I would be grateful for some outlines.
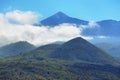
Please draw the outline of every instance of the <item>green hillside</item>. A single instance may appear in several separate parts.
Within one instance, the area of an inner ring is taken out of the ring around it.
[[[115,65],[116,63],[119,64],[116,60],[108,55],[91,44],[81,38],[76,38],[69,41],[62,45],[52,44],[47,45],[39,47],[29,52],[15,56],[7,58],[1,59],[0,62],[0,80],[120,80],[120,67],[119,65]],[[67,53],[67,57],[66,55],[62,55],[63,53],[61,55],[64,57],[51,57],[49,56],[54,54],[53,53],[58,56],[59,52],[55,54],[54,52],[55,52],[62,48],[64,50],[60,50],[60,52],[67,52],[70,50],[69,53]],[[87,55],[89,51],[86,51],[90,49],[91,52],[95,52],[97,53],[94,53],[94,56],[92,55],[91,57],[90,52],[88,56],[85,56]],[[84,53],[85,55],[81,55],[81,54],[76,52],[80,51],[85,49]],[[83,57],[86,58],[84,59],[78,58],[80,57],[79,54]],[[102,55],[102,57],[99,57],[97,52]],[[95,56],[99,58],[95,60]],[[104,63],[100,61],[103,59]],[[94,61],[92,60],[90,59],[94,59]],[[72,48],[73,51],[71,51]],[[74,53],[71,52],[75,51],[74,52]],[[79,55],[78,56],[78,57],[75,56]],[[68,55],[69,58],[67,58]],[[103,58],[107,57],[106,58],[106,59]],[[88,60],[85,60],[87,59],[88,57]],[[98,51],[96,51],[97,49]],[[68,59],[65,59],[66,58]]]
[[[20,55],[18,54],[25,53],[32,50],[36,48],[35,46],[25,41],[21,41],[19,42],[13,43],[6,45],[2,47],[0,47],[0,58],[8,57],[13,56]]]
[[[112,64],[114,63],[114,64],[116,63],[117,65],[117,60],[116,60],[112,57],[103,51],[87,41],[79,37],[74,39],[73,39],[65,43],[60,47],[53,52],[50,56],[52,58],[67,60],[82,61],[92,62],[97,63]]]

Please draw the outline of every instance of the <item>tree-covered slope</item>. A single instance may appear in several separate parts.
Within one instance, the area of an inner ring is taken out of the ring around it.
[[[65,43],[55,50],[50,56],[52,58],[60,59],[65,60],[70,60],[85,61],[99,63],[109,64],[116,63],[117,63],[117,60],[116,60],[112,57],[103,51],[87,41],[79,37],[74,39],[73,39]]]
[[[32,50],[36,48],[35,46],[25,41],[21,41],[19,42],[13,43],[6,45],[2,47],[0,47],[0,56],[1,58],[6,57],[15,56],[21,53],[25,53]]]
[[[21,61],[20,58],[20,57],[13,59],[4,61],[0,61],[0,80],[120,80],[120,67],[108,65],[91,64],[87,63],[77,63],[70,61],[59,60],[53,59],[39,60],[35,59],[31,59],[31,61],[25,60]]]

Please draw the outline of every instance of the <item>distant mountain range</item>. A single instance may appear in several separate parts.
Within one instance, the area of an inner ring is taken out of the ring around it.
[[[119,37],[120,37],[119,33],[120,35],[120,21],[112,20],[108,19],[110,20],[104,20],[95,22],[99,25],[99,27],[89,28],[84,29],[84,32],[83,30],[82,35],[89,36],[102,36],[100,35],[104,36]],[[40,22],[41,25],[55,27],[53,26],[59,25],[65,23],[74,24],[78,26],[83,25],[88,25],[89,21],[79,19],[71,17],[67,15],[62,12],[59,12],[45,19]]]
[[[79,37],[77,38],[76,38],[67,42],[57,43],[50,44],[36,48],[35,46],[25,41],[22,41],[14,43],[1,47],[0,48],[0,57],[2,58],[7,57],[16,56],[20,54],[22,54],[26,55],[30,57],[39,58],[37,59],[49,58],[53,58],[67,60],[78,61],[82,61],[98,63],[100,62],[100,63],[104,62],[105,63],[115,63],[114,61],[116,60],[112,59],[113,58],[108,55],[110,55],[116,58],[116,59],[120,59],[119,50],[119,46],[118,46],[114,44],[113,45],[111,44],[104,43],[94,44],[97,46],[95,46],[83,39]],[[25,53],[30,52],[29,55]],[[37,57],[40,56],[42,57]],[[41,53],[42,51],[42,55]],[[100,48],[97,48],[98,47]],[[103,50],[100,50],[101,49]]]
[[[50,44],[43,46],[41,46],[27,53],[23,54],[21,55],[23,55],[22,58],[32,59],[39,59],[37,60],[44,59],[50,59],[48,58],[53,59],[63,60],[70,61],[85,62],[91,63],[104,64],[116,64],[120,63],[111,56],[105,52],[95,46],[87,41],[80,37],[76,38],[75,38],[69,41],[62,44]],[[25,59],[21,59],[23,60]]]
[[[120,45],[119,44],[105,43],[96,43],[98,44],[94,44],[101,49],[106,52],[110,55],[114,57],[119,60],[120,60]]]
[[[93,29],[88,28],[83,31],[83,35],[94,36],[100,36],[101,35],[111,37],[120,37],[119,33],[120,34],[119,28],[120,30],[120,21],[112,20],[104,20],[102,21],[95,22],[101,27],[91,28]]]
[[[3,57],[7,57],[16,56],[22,54],[20,55],[24,55],[23,58],[26,57],[24,56],[31,58],[29,59],[34,58],[41,59],[48,58],[52,58],[65,60],[80,61],[86,62],[99,63],[109,64],[116,63],[116,60],[108,54],[103,51],[87,41],[79,37],[77,38],[75,38],[67,42],[60,44],[55,44],[57,43],[52,44],[44,45],[46,46],[41,46],[37,48],[33,45],[25,41],[22,41],[14,43],[4,46],[0,48],[0,56]],[[102,45],[105,51],[110,48],[111,49],[109,46],[110,45],[106,46],[105,47],[105,43],[104,46]],[[101,46],[100,45],[96,45],[99,46],[101,49]],[[113,52],[114,54],[114,49]],[[29,54],[26,53],[28,52]]]

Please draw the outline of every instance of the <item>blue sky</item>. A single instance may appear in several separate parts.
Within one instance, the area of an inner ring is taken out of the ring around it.
[[[70,16],[85,20],[92,20],[97,21],[101,20],[108,19],[120,20],[120,14],[119,16],[120,10],[120,0],[0,0],[0,12],[3,13],[8,11],[18,9],[16,10],[29,11],[27,10],[33,11],[39,13],[44,17],[42,18],[46,18],[51,15],[59,11],[61,11],[69,15]]]

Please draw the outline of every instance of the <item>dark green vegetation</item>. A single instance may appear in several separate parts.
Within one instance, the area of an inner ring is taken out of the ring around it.
[[[1,59],[0,64],[0,80],[120,80],[120,69],[119,64],[115,59],[108,55],[104,52],[88,42],[81,38],[76,38],[74,39],[69,41],[63,44],[64,45],[51,44],[43,46],[40,47],[29,52],[24,54],[20,54],[17,56],[12,57],[4,59]],[[81,55],[82,57],[82,58],[80,57]],[[61,56],[60,54],[61,52]]]
[[[51,60],[53,59],[44,60],[32,59],[29,61],[30,60],[25,60],[21,61],[20,59],[15,59],[13,60],[9,60],[5,61],[2,63],[0,63],[0,80],[120,80],[120,68],[108,65],[102,65],[86,63],[78,63],[66,61],[60,60]]]
[[[53,52],[50,56],[53,58],[61,59],[66,60],[70,60],[85,61],[97,63],[104,63],[106,64],[117,63],[117,62],[114,58],[110,56],[106,53],[101,50],[90,43],[83,39],[78,37],[78,38],[73,39],[65,43],[60,47]]]
[[[99,43],[94,45],[96,45],[96,46],[105,51],[110,55],[114,57],[119,60],[120,60],[120,45],[119,44],[105,43]]]
[[[2,47],[0,47],[0,58],[8,57],[13,56],[15,56],[21,53],[25,53],[31,50],[35,49],[35,46],[25,41],[21,41],[19,42],[18,42],[6,45]]]

